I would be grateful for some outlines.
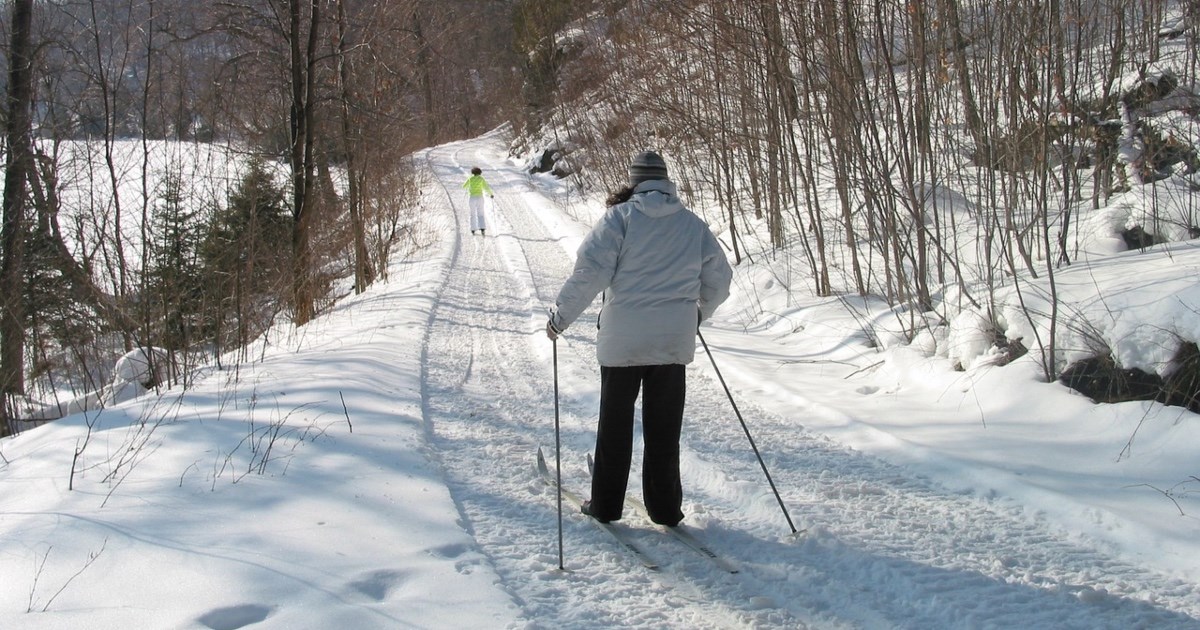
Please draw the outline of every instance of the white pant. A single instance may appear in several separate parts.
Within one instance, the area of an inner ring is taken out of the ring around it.
[[[473,196],[469,197],[470,221],[470,231],[486,229],[485,214],[485,200],[483,196]]]

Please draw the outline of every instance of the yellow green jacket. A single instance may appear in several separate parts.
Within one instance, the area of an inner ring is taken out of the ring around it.
[[[479,175],[471,175],[461,187],[467,190],[470,196],[481,196],[485,192],[490,195],[494,194],[489,184],[485,181],[483,177]]]

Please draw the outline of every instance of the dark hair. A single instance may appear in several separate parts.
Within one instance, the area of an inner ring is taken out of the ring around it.
[[[632,186],[626,186],[611,193],[606,200],[606,205],[609,207],[628,201],[631,197],[635,188]]]
[[[474,175],[481,175],[482,171],[479,167],[473,167],[470,172]]]

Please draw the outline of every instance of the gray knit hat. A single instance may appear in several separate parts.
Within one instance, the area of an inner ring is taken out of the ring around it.
[[[667,168],[664,159],[657,153],[653,151],[646,151],[638,154],[633,158],[629,168],[630,184],[635,187],[643,181],[668,178]]]

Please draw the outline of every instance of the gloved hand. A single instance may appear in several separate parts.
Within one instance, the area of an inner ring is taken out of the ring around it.
[[[553,315],[547,320],[546,329],[546,334],[548,338],[552,341],[554,341],[561,335],[562,331],[558,329],[554,326],[553,319]]]

